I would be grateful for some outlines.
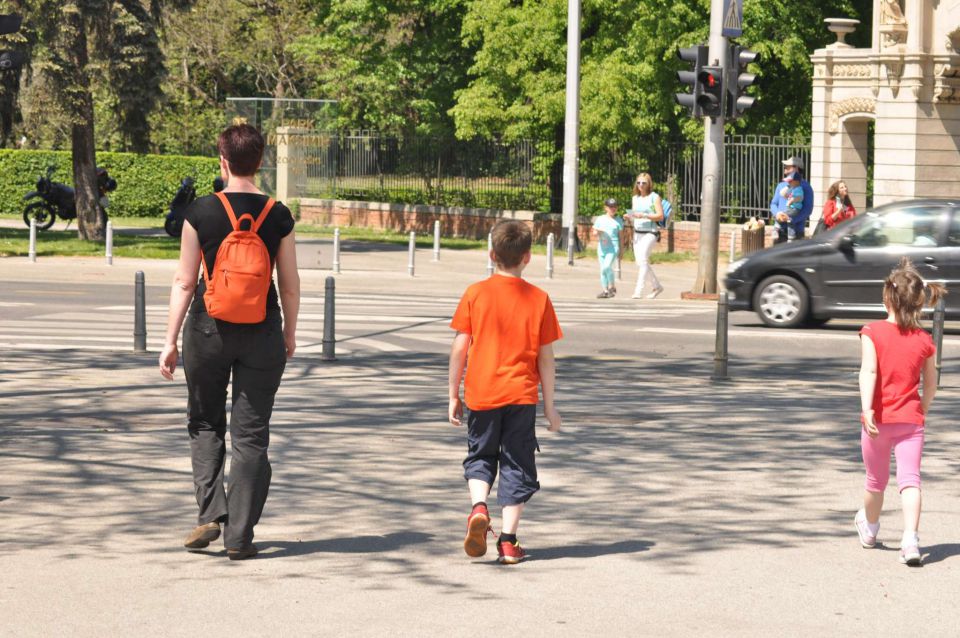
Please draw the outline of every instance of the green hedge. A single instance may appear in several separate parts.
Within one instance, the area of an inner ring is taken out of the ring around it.
[[[170,201],[178,188],[183,177],[191,176],[195,179],[198,197],[212,192],[212,181],[220,173],[216,158],[163,155],[141,155],[130,153],[98,152],[96,165],[106,169],[119,185],[110,195],[109,216],[152,217],[162,218],[167,212]],[[5,176],[0,185],[0,212],[7,214],[20,214],[23,209],[23,196],[34,190],[38,177],[44,174],[48,165],[57,166],[53,180],[73,185],[71,155],[69,151],[41,151],[0,149],[0,175]]]

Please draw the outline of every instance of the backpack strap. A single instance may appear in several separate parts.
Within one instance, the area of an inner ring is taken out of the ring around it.
[[[248,214],[241,215],[239,221],[225,193],[221,191],[215,194],[221,202],[230,220],[232,226],[234,230],[239,230],[239,222],[246,217],[251,219],[251,230],[256,233],[264,222],[268,214],[275,204],[275,200],[269,197],[264,207],[255,220]]]
[[[272,209],[275,203],[274,199],[269,197],[264,207],[253,224],[252,229],[255,232],[257,232],[264,222],[267,216]]]
[[[255,221],[250,214],[243,214],[240,219],[247,218],[251,218],[251,230],[256,233],[265,220],[267,215],[273,207],[275,203],[274,199],[270,197]],[[239,231],[239,221],[229,201],[224,192],[220,191],[215,193],[223,206],[230,220],[232,228]],[[201,248],[202,273],[207,284],[209,284],[211,276],[206,265],[204,252]]]
[[[221,202],[229,218],[231,225],[234,230],[238,230],[238,221],[234,211],[225,193],[221,191],[214,193]]]

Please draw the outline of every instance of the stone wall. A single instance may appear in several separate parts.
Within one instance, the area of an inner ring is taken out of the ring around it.
[[[561,215],[526,211],[512,211],[354,201],[321,199],[300,199],[300,220],[305,223],[335,227],[361,227],[407,233],[414,230],[417,234],[433,234],[434,221],[440,221],[442,237],[484,239],[499,219],[514,219],[525,222],[532,230],[535,243],[545,243],[549,232],[558,237],[561,231]],[[697,252],[700,232],[700,222],[681,221],[673,223],[661,235],[661,240],[655,248],[656,252]],[[737,253],[742,250],[742,237],[739,224],[720,224],[719,250],[722,255],[728,253],[732,230]],[[592,218],[581,216],[578,221],[578,235],[582,243],[588,247],[593,244],[590,235]],[[629,228],[624,231],[623,241],[629,242],[632,232]]]

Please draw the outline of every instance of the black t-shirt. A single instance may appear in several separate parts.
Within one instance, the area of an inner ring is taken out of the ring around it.
[[[196,199],[190,204],[184,215],[185,220],[197,231],[208,274],[213,271],[217,253],[222,242],[233,229],[229,217],[217,196],[211,195]],[[276,202],[258,231],[274,264],[281,240],[293,230],[295,222],[289,209],[282,203]],[[260,194],[244,193],[225,193],[238,219],[247,212],[256,219],[266,204],[268,196]],[[202,296],[205,291],[205,285],[202,276],[190,311],[204,310]],[[267,309],[279,309],[276,287],[272,282],[267,301]],[[249,228],[246,220],[241,223],[241,229]]]

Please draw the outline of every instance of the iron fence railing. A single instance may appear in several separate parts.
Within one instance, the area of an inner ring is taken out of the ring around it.
[[[296,172],[296,195],[303,196],[420,204],[560,212],[562,205],[562,151],[553,144],[524,140],[508,143],[483,140],[461,140],[420,137],[406,138],[383,136],[373,131],[289,132],[289,160],[302,168]],[[580,159],[579,210],[585,216],[599,213],[605,198],[614,197],[628,203],[635,177],[641,171],[651,173],[659,193],[673,200],[676,219],[699,220],[702,171],[702,144],[681,141],[666,141],[643,138],[629,148],[598,152],[583,152]],[[742,221],[752,216],[767,217],[771,195],[782,174],[781,160],[797,155],[809,166],[809,142],[768,136],[728,136],[725,142],[725,165],[721,193],[721,214],[725,221]]]

